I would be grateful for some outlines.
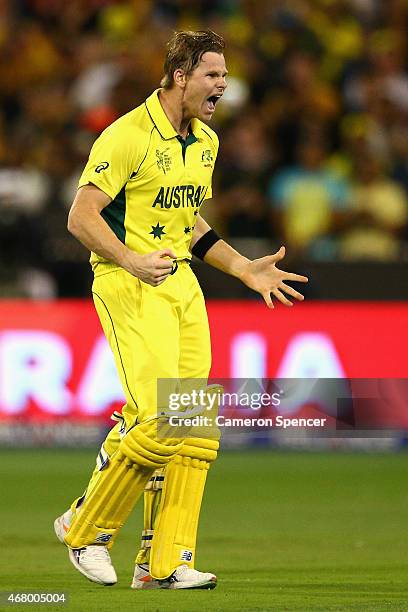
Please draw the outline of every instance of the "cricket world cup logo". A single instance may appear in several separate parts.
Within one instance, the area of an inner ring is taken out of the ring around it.
[[[158,168],[162,170],[165,175],[170,169],[171,165],[171,158],[167,153],[168,149],[167,147],[164,151],[160,151],[156,148],[156,161]]]

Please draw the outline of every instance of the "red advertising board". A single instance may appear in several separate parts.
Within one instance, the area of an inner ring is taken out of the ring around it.
[[[406,351],[408,343],[408,303],[368,303],[326,302],[297,304],[292,310],[279,306],[270,311],[260,302],[211,301],[207,304],[212,334],[213,368],[211,376],[222,378],[268,377],[293,378],[408,378]],[[106,419],[122,402],[122,393],[111,356],[91,301],[72,301],[51,302],[0,301],[0,420],[24,422],[54,422],[61,419],[86,420]]]

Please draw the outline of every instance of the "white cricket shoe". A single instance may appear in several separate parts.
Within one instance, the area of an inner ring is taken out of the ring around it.
[[[68,531],[72,520],[73,513],[70,508],[62,515],[57,518],[54,522],[54,530],[57,537],[59,541],[63,544],[65,544],[64,537]]]
[[[217,583],[217,578],[214,574],[201,572],[190,568],[185,564],[178,567],[175,571],[169,578],[162,580],[154,579],[149,573],[148,566],[144,564],[142,565],[136,565],[131,588],[136,589],[212,589],[216,587]]]
[[[150,576],[149,569],[147,564],[136,564],[135,567],[131,588],[136,589],[157,589],[161,588],[160,581]]]
[[[101,545],[90,545],[80,549],[73,549],[69,548],[69,558],[76,569],[91,581],[108,586],[114,585],[117,581],[117,575],[111,561],[109,553],[106,547]]]
[[[70,560],[76,569],[91,581],[108,586],[115,584],[117,581],[117,576],[111,561],[107,547],[100,545],[90,545],[80,549],[72,549],[68,547],[69,555]],[[61,543],[65,544],[64,537],[69,529],[73,515],[73,512],[69,509],[54,521],[54,528],[56,536]]]

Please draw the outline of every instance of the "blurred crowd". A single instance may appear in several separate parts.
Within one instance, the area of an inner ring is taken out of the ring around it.
[[[233,244],[243,240],[268,251],[283,243],[297,260],[390,262],[408,260],[408,66],[407,33],[408,0],[69,0],[0,0],[0,296],[62,297],[88,295],[90,274],[87,251],[66,232],[66,216],[91,145],[100,132],[118,117],[141,103],[160,82],[166,42],[173,30],[210,28],[224,36],[227,43],[228,88],[211,124],[221,138],[220,152],[214,180],[214,198],[203,214]]]

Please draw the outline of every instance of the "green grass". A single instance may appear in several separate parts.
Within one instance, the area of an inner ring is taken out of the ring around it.
[[[141,516],[139,507],[124,529],[111,555],[120,580],[116,586],[109,588],[92,584],[75,572],[68,560],[66,551],[53,534],[52,521],[83,488],[93,463],[93,453],[82,451],[4,451],[0,451],[1,496],[0,518],[1,550],[0,590],[51,592],[64,591],[69,594],[69,605],[51,609],[182,612],[287,610],[408,611],[408,484],[406,455],[252,452],[224,452],[211,470],[201,519],[197,568],[216,572],[220,583],[214,591],[134,592],[129,587],[134,556],[138,545]],[[6,609],[27,610],[28,606],[14,606]]]

